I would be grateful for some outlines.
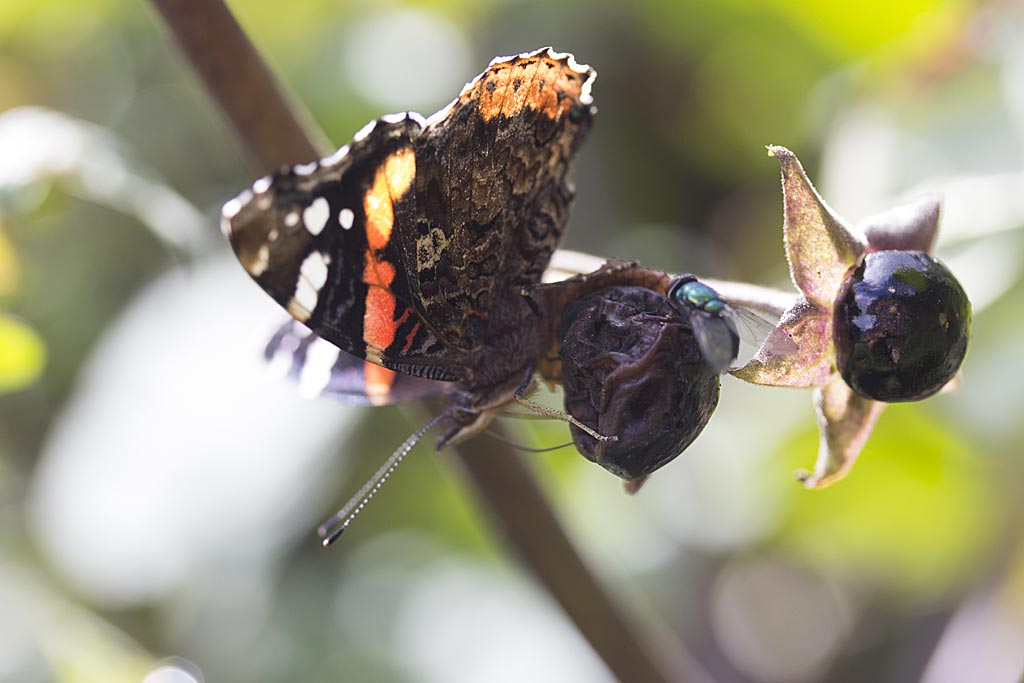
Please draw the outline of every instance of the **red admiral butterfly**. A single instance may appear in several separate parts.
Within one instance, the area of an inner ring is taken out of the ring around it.
[[[615,261],[596,272],[556,284],[539,284],[566,224],[574,189],[568,181],[572,160],[589,131],[596,111],[589,91],[597,74],[568,55],[546,49],[494,60],[450,105],[425,120],[415,112],[383,117],[357,133],[353,142],[321,161],[287,168],[261,180],[223,207],[222,227],[245,270],[298,321],[282,328],[268,346],[268,355],[291,355],[293,373],[310,393],[328,393],[359,403],[378,405],[445,392],[452,398],[442,417],[450,426],[437,448],[481,431],[501,407],[514,399],[572,422],[575,443],[583,454],[629,480],[643,477],[679,453],[699,433],[718,399],[718,373],[702,362],[689,324],[668,305],[669,276]],[[554,383],[565,379],[568,416],[533,404],[524,396],[537,373]],[[409,450],[404,445],[385,467],[383,476]]]

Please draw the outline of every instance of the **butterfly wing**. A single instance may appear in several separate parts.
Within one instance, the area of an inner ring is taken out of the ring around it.
[[[593,111],[589,91],[595,73],[569,56],[545,50],[494,61],[448,108],[432,117],[423,135],[415,142],[417,166],[415,183],[419,213],[412,229],[400,231],[411,293],[440,337],[456,348],[472,352],[488,342],[490,332],[503,324],[501,317],[515,307],[503,305],[504,300],[518,298],[522,287],[539,282],[565,227],[573,193],[568,180],[571,162],[590,127]]]
[[[577,65],[571,56],[545,51],[496,60],[449,105],[426,121],[414,113],[383,118],[361,131],[351,144],[319,162],[294,167],[257,181],[251,189],[225,205],[221,224],[239,260],[252,277],[297,320],[338,348],[392,370],[434,380],[465,381],[473,375],[471,352],[479,349],[501,322],[502,302],[518,297],[522,285],[538,282],[565,225],[571,194],[567,182],[569,164],[588,128],[593,111],[588,94],[594,71]]]
[[[296,321],[290,319],[273,336],[265,348],[265,357],[270,365],[282,367],[287,376],[299,384],[300,393],[309,397],[328,396],[350,404],[376,406],[439,395],[451,387],[448,383],[397,373],[344,352],[334,345],[324,340]]]
[[[411,211],[411,185],[415,172],[413,140],[422,133],[422,119],[414,114],[377,121],[358,135],[350,146],[319,162],[285,169],[269,178],[257,180],[252,189],[225,205],[221,223],[240,262],[259,285],[300,322],[342,350],[394,370],[440,380],[462,380],[459,365],[413,307],[406,279],[398,275],[404,268],[398,243],[391,238],[398,217]]]

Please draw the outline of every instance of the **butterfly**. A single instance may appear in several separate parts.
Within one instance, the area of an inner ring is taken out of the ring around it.
[[[540,283],[567,223],[574,190],[570,180],[573,160],[590,131],[596,111],[590,92],[597,73],[567,54],[547,49],[496,59],[447,106],[428,118],[412,112],[382,117],[358,131],[352,142],[322,160],[285,168],[258,181],[222,207],[222,228],[245,271],[294,318],[276,333],[267,348],[268,359],[284,359],[305,393],[332,395],[354,403],[375,405],[445,394],[448,408],[399,448],[358,496],[320,530],[330,544],[425,431],[441,421],[447,425],[437,448],[478,434],[511,401],[569,422],[580,453],[628,480],[638,480],[677,455],[699,433],[717,402],[719,369],[702,362],[688,315],[679,315],[667,296],[671,278],[626,261],[610,261],[598,270],[556,283]],[[527,398],[536,377],[565,385],[567,413],[544,407]],[[593,337],[588,357],[585,328],[601,321],[622,327],[626,338]]]

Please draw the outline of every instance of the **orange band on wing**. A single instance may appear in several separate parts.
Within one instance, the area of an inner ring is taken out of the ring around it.
[[[365,303],[363,339],[368,346],[383,350],[393,343],[400,322],[395,319],[397,302],[391,288],[396,272],[396,265],[380,257],[379,252],[388,245],[394,225],[394,202],[407,192],[415,176],[415,155],[412,148],[403,148],[390,155],[376,172],[372,186],[364,198],[364,210],[367,221],[367,237],[368,247],[364,266],[363,281],[369,286]]]
[[[388,369],[370,362],[364,362],[364,390],[371,403],[384,403],[389,395],[396,378],[396,373]]]
[[[404,148],[390,155],[376,172],[372,186],[364,198],[364,209],[367,220],[367,238],[370,249],[379,250],[386,246],[390,238],[394,223],[393,202],[402,197],[408,190],[415,176],[415,154],[412,148]]]
[[[363,279],[369,286],[365,303],[363,338],[367,344],[382,350],[388,347],[394,340],[398,324],[395,320],[396,300],[390,289],[395,273],[395,266],[385,261],[377,261],[371,249],[367,251]]]
[[[509,118],[517,116],[525,107],[539,112],[547,118],[555,120],[566,113],[575,101],[579,100],[587,79],[585,74],[567,67],[564,63],[546,56],[542,57],[518,58],[491,66],[472,87],[464,90],[460,97],[461,103],[475,101],[482,117],[486,122],[500,115]]]

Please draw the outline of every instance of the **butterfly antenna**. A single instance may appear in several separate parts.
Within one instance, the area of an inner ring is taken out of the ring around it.
[[[447,411],[436,416],[405,440],[353,497],[336,513],[316,530],[324,548],[330,547],[342,534],[388,479],[405,457],[422,437],[440,421],[447,416]]]
[[[544,453],[556,451],[574,445],[573,441],[555,446],[539,448],[526,446],[509,439],[492,429],[489,428],[484,432],[491,437],[521,451],[532,453]]]

